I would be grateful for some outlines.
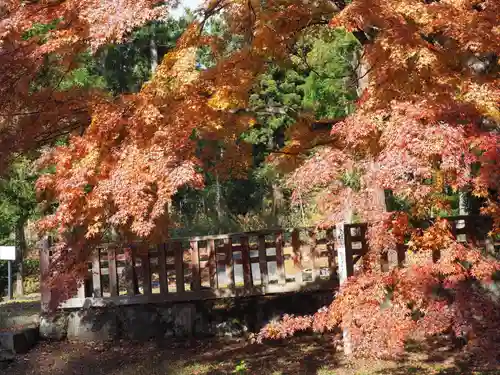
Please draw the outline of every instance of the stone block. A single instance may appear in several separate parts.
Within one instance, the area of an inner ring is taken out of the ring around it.
[[[193,336],[196,316],[196,308],[194,304],[179,304],[174,306],[173,310],[174,320],[174,331],[176,337],[189,337]]]
[[[196,315],[194,325],[194,332],[195,336],[202,337],[211,337],[215,335],[215,331],[213,326],[209,321],[206,312],[197,312]]]
[[[172,324],[174,323],[174,319],[173,308],[171,307],[158,307],[157,311],[160,319],[163,323],[168,324]]]
[[[101,342],[114,340],[117,336],[118,330],[117,317],[114,311],[109,311],[89,309],[70,313],[68,318],[67,339],[74,341],[90,341]]]
[[[145,341],[151,339],[163,337],[166,329],[166,324],[161,317],[157,309],[153,307],[144,305],[139,305],[135,306],[128,306],[121,311],[120,315],[123,334],[127,339],[138,341]]]
[[[17,331],[0,333],[0,346],[9,351],[16,354],[22,354],[26,353],[38,342],[39,336],[39,327],[27,327]]]
[[[217,337],[233,338],[237,338],[245,336],[249,329],[243,324],[236,320],[232,320],[230,321],[226,321],[219,323],[215,324],[214,330]]]
[[[34,326],[39,324],[39,314],[26,315],[28,316],[23,315],[5,316],[0,315],[0,329],[10,329],[11,327],[30,326]]]
[[[68,314],[60,314],[52,317],[46,316],[42,316],[40,320],[40,335],[42,339],[61,341],[65,339],[67,335],[68,325]]]
[[[15,355],[10,351],[5,349],[1,349],[0,347],[0,370],[3,370],[7,368],[11,362],[13,362],[15,358]]]

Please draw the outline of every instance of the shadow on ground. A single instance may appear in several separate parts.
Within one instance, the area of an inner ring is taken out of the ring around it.
[[[451,354],[442,362],[428,361],[421,359],[408,359],[404,362],[376,361],[370,360],[347,361],[340,353],[336,353],[332,335],[322,337],[298,337],[288,341],[267,345],[216,342],[212,341],[192,342],[187,341],[174,343],[154,342],[139,344],[124,342],[88,345],[63,343],[42,343],[35,350],[20,358],[6,371],[10,375],[89,375],[211,375],[222,374],[293,375],[305,374],[316,375],[397,375],[410,374],[433,375],[500,375],[500,370],[481,371],[457,367],[451,359]],[[234,372],[238,366],[242,371]]]

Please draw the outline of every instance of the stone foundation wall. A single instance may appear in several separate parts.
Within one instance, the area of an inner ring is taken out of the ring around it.
[[[104,341],[123,339],[138,341],[153,339],[178,339],[193,337],[199,338],[216,336],[229,338],[242,337],[251,332],[257,332],[268,322],[281,316],[286,313],[299,315],[315,313],[319,308],[330,304],[333,299],[333,292],[298,293],[283,295],[241,298],[226,300],[197,301],[190,303],[180,303],[116,306],[68,311],[61,311],[52,317],[44,316],[40,319],[40,334],[42,338],[55,340]]]

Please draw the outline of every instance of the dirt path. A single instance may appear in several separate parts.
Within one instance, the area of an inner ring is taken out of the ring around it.
[[[460,370],[448,359],[442,358],[436,361],[429,359],[414,360],[401,363],[382,361],[361,361],[349,362],[341,355],[336,353],[330,338],[308,338],[295,338],[285,343],[273,345],[251,345],[243,343],[225,343],[209,341],[176,343],[167,345],[160,343],[134,344],[122,342],[111,345],[89,345],[62,343],[43,343],[26,355],[18,357],[5,373],[11,375],[159,375],[167,374],[178,375],[252,374],[261,375],[296,375],[300,374],[321,375],[376,375],[380,374],[397,375],[409,374],[430,375],[451,375],[455,374],[472,375],[500,375],[500,370],[494,370],[481,372]],[[241,371],[235,373],[237,366]]]

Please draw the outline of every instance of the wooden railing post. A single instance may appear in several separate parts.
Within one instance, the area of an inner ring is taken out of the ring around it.
[[[267,260],[266,244],[265,237],[264,235],[259,235],[258,238],[259,261],[259,264],[261,279],[262,286],[266,287],[269,283],[268,273]]]
[[[337,267],[335,257],[335,244],[334,229],[330,228],[326,230],[326,240],[327,242],[326,246],[328,255],[328,262],[330,274],[330,280],[334,280],[336,278],[337,272]]]
[[[240,239],[242,251],[241,250],[242,255],[243,275],[244,283],[244,287],[246,291],[250,291],[253,287],[253,279],[251,269],[249,246],[249,241],[247,236],[242,236]]]
[[[167,276],[166,255],[166,248],[167,244],[161,244],[157,246],[158,255],[159,269],[160,294],[167,294],[168,292],[168,280]]]
[[[117,278],[116,254],[116,249],[112,246],[111,245],[108,249],[108,267],[109,283],[110,293],[111,297],[115,297],[119,295],[119,290]]]
[[[312,264],[312,280],[313,282],[317,281],[320,277],[320,270],[318,266],[317,242],[317,234],[315,230],[312,230],[308,232],[309,236],[310,252],[310,256]]]
[[[276,234],[275,239],[276,258],[277,272],[278,280],[278,284],[284,285],[286,282],[286,278],[284,265],[283,244],[284,240],[283,239],[283,234],[284,233],[280,232]]]
[[[92,282],[93,296],[96,297],[102,297],[101,273],[100,260],[100,250],[101,249],[97,248],[94,253],[92,257]],[[109,265],[108,267],[108,274],[109,272]]]
[[[228,283],[227,287],[232,290],[235,286],[234,271],[233,250],[232,245],[232,240],[230,236],[229,238],[228,238],[224,240],[225,252],[225,265],[226,277],[228,281]]]
[[[152,287],[151,266],[150,261],[149,246],[142,255],[141,253],[141,262],[143,277],[143,291],[144,295],[151,295],[152,293]]]
[[[125,249],[126,268],[125,266],[127,289],[127,295],[132,296],[137,294],[138,292],[137,279],[137,275],[135,269],[135,252],[132,246]]]
[[[47,236],[43,238],[40,250],[40,262],[41,300],[41,309],[42,313],[46,313],[49,307],[51,299],[51,291],[47,284],[47,280],[49,276],[50,268],[50,249],[51,245],[50,242],[50,238]]]
[[[335,229],[336,233],[336,241],[335,245],[337,249],[338,256],[339,276],[340,285],[346,282],[348,278],[353,275],[354,271],[352,248],[350,238],[350,233],[346,233],[347,230],[351,230],[342,222],[337,224]],[[343,329],[344,354],[348,355],[352,354],[352,344],[351,337],[347,329]]]
[[[199,252],[198,241],[190,241],[191,253],[191,266],[190,264],[192,278],[191,282],[192,288],[191,286],[191,291],[199,291],[201,288],[200,262],[199,257]]]
[[[209,239],[207,244],[208,246],[208,256],[209,278],[210,286],[213,290],[214,289],[219,287],[218,282],[216,261],[217,263],[216,257],[215,240],[213,239]]]
[[[86,277],[84,277],[79,286],[77,292],[77,298],[82,299],[84,299],[86,295]]]
[[[184,280],[184,264],[182,243],[177,241],[172,244],[174,252],[175,271],[176,277],[176,293],[182,293],[185,291]]]
[[[294,228],[292,232],[292,236],[291,240],[292,244],[292,250],[295,258],[294,260],[299,269],[299,271],[296,275],[295,280],[296,283],[302,284],[303,282],[302,256],[301,249],[300,237],[300,233],[298,229]]]
[[[353,256],[352,245],[350,239],[350,233],[346,233],[350,229],[342,222],[337,224],[335,229],[336,231],[336,244],[337,251],[338,261],[339,279],[341,285],[354,273]]]

